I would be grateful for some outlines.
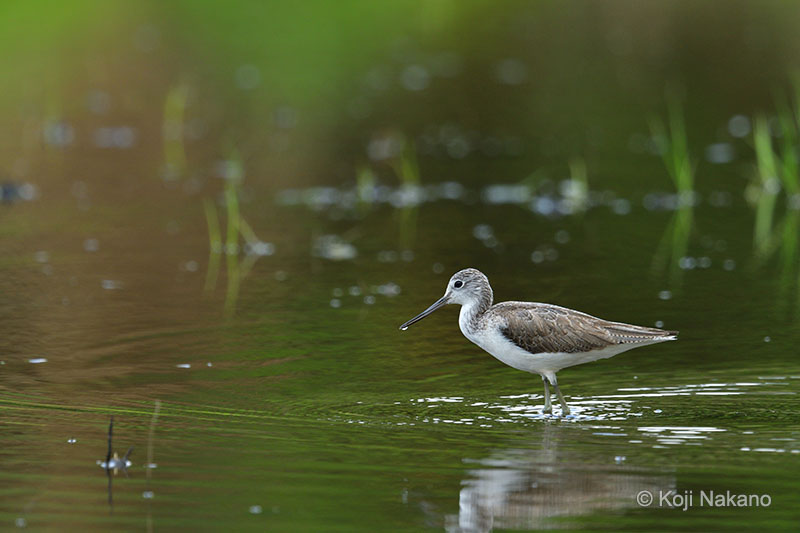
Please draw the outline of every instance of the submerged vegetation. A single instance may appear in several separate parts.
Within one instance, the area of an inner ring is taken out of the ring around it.
[[[800,167],[798,160],[800,147],[798,143],[800,122],[798,116],[800,99],[794,98],[792,106],[779,99],[776,118],[772,122],[763,114],[755,115],[753,123],[753,143],[756,160],[753,184],[748,188],[748,198],[756,205],[756,218],[754,230],[754,248],[760,260],[766,260],[779,248],[785,245],[789,234],[785,231],[781,231],[780,226],[787,227],[785,223],[775,223],[775,212],[779,196],[784,196],[784,204],[789,212],[800,210]]]
[[[234,313],[240,289],[241,280],[246,277],[259,257],[271,255],[274,251],[274,244],[261,241],[241,214],[239,198],[245,174],[239,151],[232,150],[228,158],[218,163],[218,174],[224,181],[222,197],[222,206],[226,215],[225,241],[223,243],[217,208],[212,200],[205,198],[203,204],[209,241],[209,256],[204,288],[207,294],[215,289],[220,268],[220,262],[223,255],[226,259],[226,287],[224,309],[225,315],[229,317]]]
[[[675,188],[679,195],[679,206],[691,205],[694,188],[694,164],[690,156],[683,106],[677,96],[671,95],[667,98],[667,107],[668,111],[666,121],[657,117],[650,117],[650,128],[653,141],[662,159]]]
[[[659,118],[651,118],[650,124],[653,140],[676,190],[676,208],[660,242],[653,259],[654,268],[658,271],[669,270],[670,285],[674,288],[679,284],[682,271],[680,261],[687,256],[690,236],[693,228],[693,209],[695,201],[694,176],[695,166],[689,152],[689,144],[686,129],[683,107],[677,97],[671,95],[667,100],[668,113],[666,122]]]
[[[772,119],[762,113],[753,118],[753,145],[756,159],[753,179],[747,190],[747,198],[755,207],[755,219],[753,241],[756,263],[761,266],[777,253],[780,268],[781,292],[786,296],[796,293],[793,308],[800,309],[800,257],[798,250],[800,234],[800,82],[795,78],[793,97],[788,100],[780,96],[776,98],[776,114]]]

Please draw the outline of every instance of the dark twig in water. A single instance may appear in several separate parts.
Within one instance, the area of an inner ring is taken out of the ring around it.
[[[134,448],[132,445],[121,459],[113,450],[113,415],[110,420],[108,432],[108,443],[106,460],[99,465],[105,469],[108,480],[108,501],[111,513],[113,514],[113,480],[112,471],[115,476],[121,470],[128,478],[128,468],[131,464],[129,458]]]
[[[111,461],[112,451],[113,427],[113,415],[112,415],[109,423],[107,445],[107,454],[104,466],[108,480],[107,492],[108,496],[108,504],[110,509],[110,513],[113,514],[113,491],[112,487],[113,483],[113,478],[109,466]]]
[[[110,462],[112,451],[113,426],[113,414],[110,420],[108,431],[108,440],[107,445],[108,443],[107,453],[105,462],[107,470],[107,466]]]

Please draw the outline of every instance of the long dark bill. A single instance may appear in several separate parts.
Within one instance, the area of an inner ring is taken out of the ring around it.
[[[400,326],[399,330],[405,330],[411,325],[421,320],[449,302],[446,296],[444,296],[438,300],[424,311],[415,317],[406,322]]]

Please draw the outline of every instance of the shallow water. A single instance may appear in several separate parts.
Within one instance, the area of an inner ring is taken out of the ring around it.
[[[512,232],[522,219],[550,236],[568,223],[490,208],[448,226],[452,253],[436,253],[420,245],[414,256],[385,262],[388,244],[369,233],[392,224],[392,209],[371,213],[358,243],[358,258],[346,263],[324,262],[276,237],[274,255],[260,258],[241,284],[234,314],[225,319],[224,275],[215,291],[203,294],[204,272],[181,269],[187,259],[206,266],[207,243],[182,231],[179,237],[141,227],[116,228],[100,216],[95,227],[58,242],[19,243],[16,264],[5,265],[2,384],[3,434],[3,518],[38,527],[180,527],[253,529],[412,530],[429,527],[458,531],[551,528],[637,530],[653,525],[737,530],[741,510],[695,507],[689,511],[643,508],[635,503],[638,492],[730,491],[770,495],[770,507],[746,510],[749,521],[789,530],[798,518],[795,504],[800,378],[792,345],[793,321],[782,321],[775,310],[777,282],[721,266],[726,257],[746,264],[733,245],[724,253],[710,252],[711,267],[684,271],[682,283],[667,301],[659,296],[668,285],[649,274],[650,253],[619,255],[619,234],[634,218],[656,226],[665,217],[636,208],[625,217],[599,210],[569,223],[570,238],[554,261],[539,266],[526,257],[540,239]],[[576,307],[605,317],[681,329],[681,339],[561,372],[558,377],[575,413],[567,418],[542,415],[541,380],[505,367],[466,341],[457,329],[455,308],[445,308],[403,333],[396,326],[438,298],[451,271],[462,265],[480,266],[493,277],[497,299],[538,299]],[[114,449],[120,454],[133,445],[131,469],[113,480],[113,514],[107,502],[107,479],[96,461],[104,459],[109,416],[115,416]],[[419,209],[421,244],[444,230],[431,221],[458,206],[440,202]],[[476,222],[490,223],[506,250],[489,252],[470,233]],[[170,242],[157,254],[120,245],[149,240]],[[48,208],[43,200],[5,215],[23,218]],[[285,224],[306,217],[306,212],[275,206]],[[155,400],[162,404],[153,428],[151,460],[146,453]],[[82,250],[87,234],[100,242],[97,251]],[[722,212],[732,219],[748,215],[743,206]],[[312,231],[299,229],[293,238],[311,242]],[[182,225],[204,227],[197,212]],[[117,280],[119,288],[104,288],[103,279]],[[713,208],[696,209],[699,220]],[[722,231],[714,236],[736,242]]]
[[[592,76],[534,83],[532,64],[553,75],[590,52],[594,36],[614,43],[596,55],[622,69],[610,75],[650,81],[630,91],[661,106],[663,82],[632,55],[616,53],[650,37],[615,33],[620,27],[610,20],[599,25],[575,11],[517,6],[518,22],[476,7],[448,32],[481,28],[482,15],[495,22],[480,51],[398,30],[392,16],[377,13],[364,39],[392,32],[365,57],[347,55],[345,39],[330,53],[353,60],[332,67],[316,55],[331,44],[322,37],[290,56],[259,63],[248,46],[208,25],[202,39],[192,40],[196,21],[216,21],[217,14],[176,2],[170,10],[151,5],[134,14],[106,6],[103,22],[75,42],[87,78],[48,87],[48,97],[13,84],[0,109],[19,136],[5,132],[3,201],[0,216],[0,524],[42,530],[488,531],[550,529],[609,531],[676,530],[796,530],[800,428],[800,372],[796,352],[799,310],[796,208],[781,193],[765,251],[753,234],[758,208],[744,199],[754,163],[750,140],[738,135],[743,112],[768,103],[756,86],[720,94],[709,73],[688,91],[688,125],[702,140],[689,145],[697,160],[697,194],[676,195],[659,158],[648,153],[646,111],[615,100],[602,116],[593,92],[573,95],[585,105],[557,117],[562,87],[597,87]],[[615,320],[680,330],[680,339],[559,372],[559,382],[574,412],[567,417],[544,415],[541,379],[504,366],[462,338],[453,305],[400,332],[397,327],[439,298],[451,273],[470,265],[487,273],[497,300],[542,300]],[[531,23],[544,35],[568,22],[588,36],[576,50],[510,45]],[[114,416],[112,449],[121,457],[132,446],[130,468],[106,475],[108,425]],[[757,496],[757,506],[710,505],[705,498],[728,493]],[[762,41],[779,23],[758,19],[748,35],[774,52],[779,45]],[[263,35],[263,28],[239,12],[218,15],[242,23],[242,35]],[[731,70],[747,72],[776,53],[744,57]],[[696,28],[710,23],[689,7],[663,15],[689,17]],[[470,96],[447,85],[467,80],[486,90]],[[539,108],[527,109],[522,87],[546,98]],[[750,9],[738,3],[728,23],[745,24]],[[12,57],[21,73],[37,48]],[[187,124],[183,136],[170,134],[173,119]],[[490,118],[486,123],[459,114],[464,108]],[[428,12],[419,27],[444,23]],[[550,64],[548,50],[563,54],[564,63]],[[276,19],[303,19],[286,7]]]

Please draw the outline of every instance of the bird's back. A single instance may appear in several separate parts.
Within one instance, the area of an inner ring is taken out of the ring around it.
[[[584,313],[556,305],[531,302],[512,302],[497,303],[485,312],[484,320],[486,324],[494,324],[507,339],[522,349],[532,354],[545,353],[585,353],[597,350],[605,350],[617,346],[621,351],[638,346],[677,339],[677,332],[604,320]]]

